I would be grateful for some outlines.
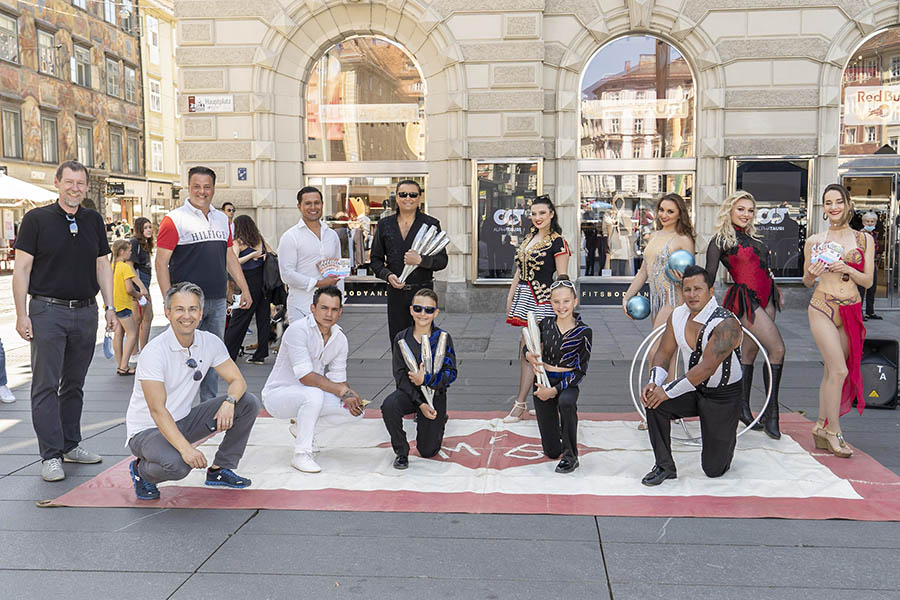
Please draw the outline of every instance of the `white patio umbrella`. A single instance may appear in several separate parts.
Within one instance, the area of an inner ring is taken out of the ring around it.
[[[37,204],[44,204],[54,201],[58,199],[58,193],[46,189],[18,179],[8,175],[0,174],[0,201],[27,201]]]

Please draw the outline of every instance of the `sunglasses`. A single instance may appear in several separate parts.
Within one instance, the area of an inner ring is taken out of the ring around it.
[[[575,291],[575,284],[570,280],[557,280],[550,285],[550,289],[551,291],[561,286],[567,287]]]
[[[79,229],[74,216],[66,215],[66,218],[69,224],[69,229],[70,233],[73,237],[78,234]]]
[[[186,366],[192,369],[196,369],[193,375],[193,381],[199,381],[203,378],[203,374],[201,372],[198,368],[198,364],[196,360],[192,358],[188,358],[185,362]]]
[[[415,304],[410,307],[412,307],[413,312],[418,313],[424,312],[429,315],[434,314],[438,307],[430,306],[427,307]]]
[[[401,198],[416,198],[420,196],[419,192],[400,192],[396,195]]]

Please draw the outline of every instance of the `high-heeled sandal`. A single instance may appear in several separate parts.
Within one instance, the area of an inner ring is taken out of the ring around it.
[[[503,423],[514,423],[519,422],[522,418],[526,411],[526,403],[524,402],[515,401],[514,405],[510,412],[507,416],[503,418]]]
[[[822,427],[822,433],[824,433],[824,438],[826,447],[824,449],[832,453],[834,456],[842,458],[850,458],[853,454],[853,452],[845,441],[841,432],[834,432]],[[836,447],[832,441],[832,437],[836,440],[838,445]]]
[[[824,421],[821,420],[817,420],[813,427],[812,434],[815,446],[818,449],[828,449],[828,442],[826,436],[825,437]]]

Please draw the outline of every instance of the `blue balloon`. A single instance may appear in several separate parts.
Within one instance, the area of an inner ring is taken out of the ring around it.
[[[667,263],[666,275],[671,281],[678,283],[681,281],[684,271],[690,266],[695,265],[695,259],[693,254],[686,250],[677,250],[671,254]]]
[[[647,318],[650,314],[651,308],[649,299],[644,296],[637,295],[630,298],[626,304],[626,312],[632,319],[639,320]]]

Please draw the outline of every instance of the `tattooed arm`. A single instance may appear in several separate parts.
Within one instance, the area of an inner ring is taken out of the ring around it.
[[[742,331],[740,323],[736,318],[729,317],[725,319],[715,327],[702,354],[700,362],[686,373],[687,379],[695,386],[705,381],[714,374],[720,364],[728,358],[731,352],[740,346],[742,338]]]

